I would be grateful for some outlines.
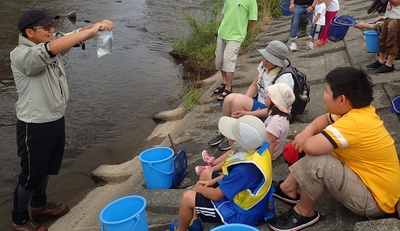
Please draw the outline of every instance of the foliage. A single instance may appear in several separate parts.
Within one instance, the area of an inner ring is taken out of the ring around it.
[[[222,17],[221,13],[223,5],[223,0],[215,0],[215,4],[211,4],[210,0],[204,0],[202,3],[202,18],[196,18],[186,12],[181,8],[179,9],[181,13],[187,21],[190,27],[190,32],[187,37],[179,38],[172,44],[172,50],[170,54],[182,60],[186,64],[194,68],[194,70],[203,73],[211,73],[215,68],[215,57],[216,39],[215,34],[217,31]],[[258,8],[258,20],[254,27],[250,30],[241,46],[239,54],[245,52],[252,43],[256,40],[256,36],[261,32],[266,24],[273,18],[281,15],[281,11],[279,6],[280,0],[257,0]]]
[[[182,101],[182,106],[186,112],[188,112],[192,109],[193,109],[195,105],[199,102],[201,95],[202,95],[199,89],[192,85],[193,86],[187,86],[182,89],[182,96],[183,94]]]
[[[177,39],[172,45],[174,55],[187,61],[187,64],[194,66],[199,70],[209,71],[215,69],[215,65],[213,59],[216,46],[216,40],[215,33],[217,32],[220,21],[219,15],[221,11],[221,0],[217,0],[215,4],[210,4],[209,0],[202,1],[202,6],[203,18],[196,18],[186,12],[181,8],[179,9],[190,26],[190,34],[186,37]]]

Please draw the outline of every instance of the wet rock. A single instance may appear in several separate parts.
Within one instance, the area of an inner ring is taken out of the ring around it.
[[[186,113],[182,107],[178,107],[178,108],[169,111],[165,111],[159,112],[154,115],[153,116],[153,120],[164,121],[172,121],[180,119],[184,117]]]
[[[140,161],[135,160],[139,157],[136,157],[132,160],[118,165],[102,165],[96,169],[92,172],[92,175],[104,181],[111,182],[122,182],[127,180],[137,169],[141,169]]]
[[[77,11],[78,10],[74,10],[70,12],[69,12],[66,17],[70,19],[76,19]]]

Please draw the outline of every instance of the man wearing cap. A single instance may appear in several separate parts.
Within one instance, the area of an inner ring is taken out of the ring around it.
[[[184,231],[188,230],[195,231],[202,231],[203,227],[200,221],[222,223],[226,224],[237,223],[252,225],[263,219],[266,214],[269,202],[272,200],[272,193],[270,190],[272,179],[272,167],[271,158],[268,148],[269,144],[265,142],[266,136],[266,130],[262,121],[258,118],[250,115],[246,115],[238,119],[227,117],[221,117],[218,126],[222,133],[231,139],[235,140],[240,146],[239,151],[228,157],[222,169],[222,175],[209,169],[205,170],[201,176],[201,178],[193,189],[185,192],[181,199],[179,210],[179,221],[175,222],[170,225],[170,231]]]
[[[77,30],[73,33],[54,40],[54,30],[53,19],[60,18],[56,16],[51,16],[40,10],[28,10],[21,15],[18,21],[19,34],[19,45],[10,53],[11,67],[18,94],[16,105],[17,125],[16,123],[18,155],[21,159],[21,171],[18,178],[18,183],[14,192],[14,207],[12,213],[13,231],[46,231],[47,227],[36,225],[31,219],[60,217],[69,211],[68,204],[57,204],[53,202],[47,203],[46,192],[49,176],[58,174],[61,165],[65,143],[65,128],[64,115],[69,95],[66,75],[62,60],[61,53],[69,49],[80,42],[91,38],[97,35],[98,31],[113,29],[113,23],[107,19]],[[31,217],[28,211],[28,204],[31,208]]]
[[[239,93],[233,93],[225,98],[222,108],[222,116],[230,116],[234,118],[238,118],[244,115],[251,115],[259,117],[263,122],[267,116],[267,108],[265,104],[266,93],[264,89],[267,86],[271,85],[275,77],[283,67],[285,67],[289,64],[287,60],[288,50],[287,46],[279,40],[272,40],[266,48],[258,50],[262,55],[262,60],[257,69],[258,71],[253,81],[244,95]],[[227,150],[231,149],[231,145],[225,137],[218,130],[212,139],[207,143],[212,146],[217,145],[220,150]],[[287,83],[293,90],[294,86],[294,81],[292,75],[289,73],[285,73],[278,78],[275,83]]]

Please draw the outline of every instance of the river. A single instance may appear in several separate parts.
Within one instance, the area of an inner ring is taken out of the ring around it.
[[[156,126],[151,116],[157,112],[174,108],[178,102],[177,97],[185,81],[185,70],[170,57],[168,53],[171,49],[171,43],[175,37],[187,34],[189,30],[186,22],[176,9],[180,7],[193,14],[198,14],[201,8],[200,3],[187,0],[98,0],[94,1],[84,0],[70,0],[14,1],[2,0],[1,4],[2,26],[0,56],[0,199],[0,230],[9,230],[11,226],[12,193],[17,181],[19,170],[19,159],[16,154],[15,133],[16,118],[14,105],[17,99],[15,87],[10,68],[9,53],[17,44],[18,38],[17,21],[22,12],[29,9],[40,9],[50,14],[58,14],[62,16],[57,22],[56,30],[67,32],[107,18],[116,24],[113,31],[114,45],[112,54],[97,58],[96,53],[96,38],[86,41],[85,50],[78,47],[73,49],[64,56],[70,91],[70,100],[67,107],[66,117],[66,150],[60,175],[51,177],[48,189],[48,201],[67,202],[74,205],[89,191],[99,184],[90,177],[90,172],[102,164],[119,164],[131,159],[142,151],[148,137]],[[76,22],[64,16],[73,10],[77,10]]]

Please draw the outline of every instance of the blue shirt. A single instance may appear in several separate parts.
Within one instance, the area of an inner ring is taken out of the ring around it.
[[[247,214],[239,213],[234,206],[233,198],[240,192],[244,190],[249,189],[253,191],[257,188],[263,179],[263,176],[260,170],[253,164],[246,163],[248,164],[240,164],[231,166],[232,170],[223,179],[219,181],[219,187],[225,196],[221,199],[217,201],[212,201],[218,211],[221,215],[223,222],[228,223],[240,223],[244,224],[253,225],[264,217],[264,213],[255,214]],[[266,196],[263,200],[252,208],[249,210],[256,210],[267,206],[268,199]]]

